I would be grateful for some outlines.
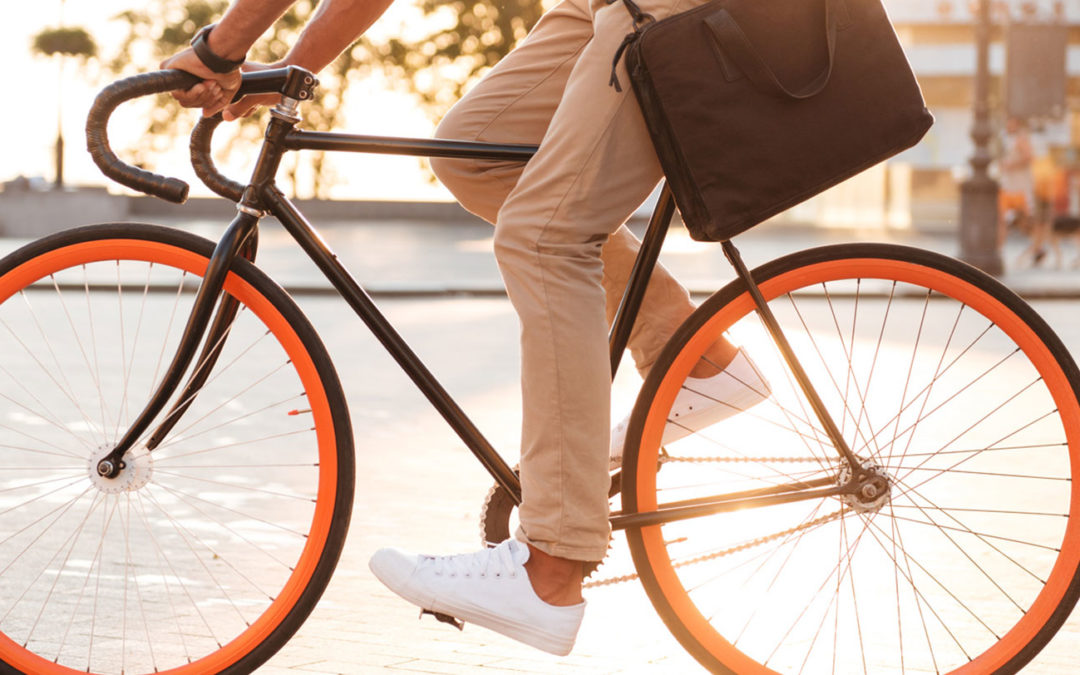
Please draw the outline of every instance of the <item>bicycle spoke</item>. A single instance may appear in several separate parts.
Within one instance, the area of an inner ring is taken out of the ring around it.
[[[723,498],[736,507],[711,517],[663,524],[640,535],[626,530],[647,590],[680,640],[707,655],[701,662],[713,669],[752,670],[746,659],[778,672],[851,674],[953,672],[982,657],[972,672],[987,672],[1024,662],[1023,645],[1052,632],[1047,606],[1062,612],[1072,605],[1066,591],[1078,566],[1070,440],[1080,434],[1080,413],[1069,364],[1020,305],[1000,298],[997,285],[976,283],[953,270],[954,263],[901,252],[878,263],[876,253],[901,249],[882,245],[862,245],[791,256],[752,273],[802,369],[854,454],[852,465],[833,448],[758,311],[736,290],[717,294],[684,326],[679,345],[653,367],[672,369],[723,335],[744,348],[770,386],[770,400],[665,448],[640,449],[636,477],[623,477],[624,504],[696,505]],[[837,490],[835,495],[749,509],[749,500],[802,482]]]
[[[100,395],[102,390],[96,367],[92,366],[74,319],[61,291],[60,286],[54,275],[50,274],[49,277],[57,299],[64,314],[72,337],[86,367],[87,376],[90,377],[95,391],[99,393],[97,397],[102,431],[107,428],[104,404],[104,397]]]
[[[948,398],[900,432],[893,435],[894,439],[885,444],[880,450],[883,451],[895,444],[895,440],[900,438],[911,432],[921,423],[950,403],[958,399],[960,395],[976,385],[980,381],[989,375],[1003,364],[1011,357],[1018,353],[1018,351],[1013,351],[989,368],[985,370],[959,390],[955,392]],[[928,394],[930,390],[930,385],[923,390]]]
[[[64,548],[68,541],[72,541],[72,549],[83,531],[87,521],[95,509],[97,503],[95,498],[81,523],[57,549],[53,555],[34,577],[19,596],[12,601],[11,605],[0,619],[0,622],[5,621],[26,596]],[[35,543],[41,539],[84,496],[89,493],[89,488],[54,514],[55,516],[50,523],[41,528],[38,535],[30,544]],[[52,594],[52,588],[47,595],[38,616],[28,633],[28,642]],[[53,588],[59,579],[58,573],[53,581]],[[19,560],[15,559],[9,563],[9,567]],[[29,550],[29,544],[23,549],[23,553]],[[68,557],[71,553],[69,548]]]
[[[157,475],[178,477],[195,482],[224,487],[232,488],[276,498],[314,503],[316,501],[309,496],[307,496],[289,493],[233,483],[188,475],[181,473],[166,471],[159,468],[156,472]]]
[[[913,578],[904,574],[901,570],[901,575],[941,626],[960,650],[964,652],[965,658],[970,660],[971,656],[937,611],[921,589],[914,583]],[[905,560],[909,565],[913,563],[929,578],[936,583],[938,587],[951,597],[964,609],[968,609],[964,604],[953,596],[947,587],[942,586],[922,565],[905,551],[904,554]],[[888,554],[887,549],[874,532],[868,528],[863,531],[869,531],[873,540]],[[896,560],[892,560],[895,569],[901,568]],[[976,621],[982,623],[978,616],[973,615]]]
[[[309,435],[313,432],[311,428],[302,428],[297,430],[262,436],[246,440],[219,444],[189,451],[177,451],[170,449],[168,454],[155,451],[159,456],[165,454],[157,462],[168,466],[169,462],[179,459],[210,453],[216,453],[225,449],[233,449],[244,446],[256,445],[264,442],[294,437],[301,435]],[[316,460],[308,464],[303,464],[300,466],[320,466]],[[276,465],[263,463],[258,466],[264,468],[271,467]],[[203,465],[189,465],[184,468],[202,468]],[[169,444],[163,443],[159,448]],[[226,464],[221,468],[228,468]]]
[[[792,299],[791,303],[817,358],[821,363],[826,364],[829,362],[823,351],[815,334],[809,327],[802,313]],[[843,392],[831,370],[827,370],[828,379],[834,392],[840,397],[840,400],[845,402],[841,415],[841,420],[845,420],[849,417],[854,417],[850,408],[846,403],[846,399]],[[865,444],[872,443],[873,437],[866,439],[862,430],[856,427],[856,437],[862,437]],[[861,401],[856,402],[861,405]]]
[[[172,442],[160,444],[157,449],[161,450],[182,443],[187,444],[191,443],[192,439],[200,438],[221,428],[241,422],[261,413],[287,406],[292,402],[303,398],[305,394],[301,393],[284,399],[274,401],[259,408],[220,422],[211,427],[204,428],[182,437],[174,435]]]
[[[933,388],[940,379],[952,370],[955,365],[979,343],[994,327],[992,323],[988,323],[981,333],[972,341],[943,369],[938,370],[935,377],[917,393],[913,397],[907,404],[902,404],[900,412],[891,419],[886,422],[872,438],[876,440],[876,436],[881,434],[894,422],[898,423],[901,415],[917,401],[929,396]],[[893,432],[893,439],[898,438],[905,434],[906,432]],[[922,409],[917,419],[923,419]],[[862,451],[864,447],[857,450]]]
[[[7,475],[0,485],[0,516],[11,524],[0,537],[0,662],[16,658],[34,673],[52,668],[99,673],[200,672],[232,646],[225,669],[252,670],[251,651],[279,646],[317,598],[341,549],[342,524],[332,521],[329,532],[321,529],[322,512],[332,513],[340,490],[350,497],[351,479],[325,474],[352,463],[329,420],[343,404],[326,371],[327,361],[304,319],[284,295],[263,280],[254,286],[234,268],[226,282],[238,308],[230,323],[187,371],[206,378],[198,391],[168,410],[175,428],[151,453],[145,443],[161,419],[136,441],[115,477],[100,477],[94,469],[155,392],[183,333],[207,258],[193,236],[150,226],[108,225],[57,235],[58,248],[46,253],[34,248],[24,268],[40,275],[35,280],[23,275],[0,303],[0,328],[10,348],[0,355],[0,467]]]
[[[137,320],[131,344],[131,351],[130,355],[125,352],[122,357],[124,376],[123,392],[121,406],[125,419],[131,419],[128,396],[131,385],[131,376],[133,372],[136,355],[136,348],[139,343],[139,337],[142,327],[146,309],[149,292],[152,268],[148,264],[139,307],[137,314]],[[119,262],[117,267],[118,277],[118,290],[122,296],[120,289],[119,268]],[[118,422],[116,434],[119,435],[119,420]],[[121,339],[121,346],[125,342]],[[121,313],[123,308],[121,302]]]
[[[242,622],[248,623],[229,590],[217,577],[207,565],[203,556],[199,554],[198,548],[203,550],[215,559],[219,557],[213,548],[204,544],[176,519],[171,516],[152,493],[147,492],[146,497],[164,516],[181,539],[194,561],[198,563],[197,569],[201,570],[213,586],[220,592],[219,597],[223,599],[235,613]],[[220,649],[222,643],[216,633],[204,619],[211,636]]]
[[[171,488],[159,483],[158,486],[163,490],[175,496],[188,503],[195,502],[204,503],[222,510],[247,518],[288,534],[303,538],[305,534],[297,530],[266,519],[257,518],[219,503],[214,502],[186,491],[180,490],[176,488]]]
[[[861,390],[863,392],[870,392],[874,379],[874,375],[887,327],[892,305],[896,290],[897,282],[894,281],[890,289],[890,294],[883,312],[883,316],[875,344],[870,366]],[[856,427],[860,426],[865,418],[869,424],[868,410],[865,399],[860,402],[858,418],[855,423]],[[856,341],[855,329],[856,323],[855,318],[853,315],[851,338],[852,350],[853,354]],[[901,401],[904,398],[910,377],[909,371],[909,378],[905,380],[905,387],[904,392],[901,396]],[[923,315],[920,319],[920,334],[922,328],[922,324],[925,320],[925,306]],[[850,363],[849,367],[854,377],[855,373]],[[862,282],[860,278],[857,282],[860,286]]]
[[[1045,584],[1046,580],[1003,551],[991,541],[983,537],[983,533],[977,532],[966,525],[958,518],[953,515],[953,510],[938,508],[936,504],[926,496],[920,494],[914,489],[909,489],[904,496],[911,492],[930,505],[932,509],[928,510],[924,506],[916,504],[912,501],[912,506],[918,509],[932,523],[936,526],[938,522],[931,516],[931,511],[936,510],[956,524],[958,530],[974,536],[982,543],[1031,577],[1041,585]],[[899,519],[905,518],[894,514],[892,518]],[[1050,548],[1055,551],[1058,549]]]
[[[966,306],[961,304],[953,321],[947,337],[944,342],[929,382],[924,389],[927,395],[923,396],[921,391],[911,402],[922,399],[919,410],[915,415],[916,421],[924,418],[925,410],[930,400],[934,386],[939,380],[943,374],[942,366],[955,337],[960,320]],[[902,415],[909,405],[904,403],[907,399],[907,384],[900,400],[900,409],[894,417],[895,422],[893,439],[887,444],[892,449],[898,436],[897,432]],[[911,445],[915,437],[915,433],[907,434],[907,441],[898,461],[902,461],[910,455]],[[888,461],[886,465],[891,472],[895,467]]]
[[[25,292],[19,292],[29,315],[36,328],[42,344],[50,356],[59,381],[53,379],[62,393],[71,401],[89,429],[93,429],[93,424],[79,402],[77,397],[73,395],[73,388],[42,324],[30,301]],[[48,376],[52,378],[52,370],[43,365],[29,350],[6,323],[0,320],[13,338],[20,344]],[[16,378],[12,377],[16,384],[21,384]]]
[[[854,375],[855,343],[854,333],[858,314],[859,290],[862,279],[856,279],[856,288],[854,306],[852,312],[851,345],[844,343],[843,330],[840,326],[827,284],[822,284],[823,289],[836,330],[838,341],[842,350],[847,366],[845,372],[845,390],[841,396],[841,400],[845,402],[845,410],[841,418],[841,436],[845,425],[849,417],[852,421],[857,435],[860,430],[861,415],[866,406],[864,394],[860,387],[857,379]],[[857,397],[856,404],[860,412],[857,417],[846,403],[849,399],[850,384],[854,379],[855,392]]]
[[[162,585],[165,589],[165,597],[170,608],[170,614],[176,625],[176,634],[180,640],[184,661],[189,663],[193,661],[191,649],[187,642],[186,633],[180,622],[181,613],[177,608],[169,580],[173,579],[189,603],[199,615],[207,629],[208,634],[212,634],[212,630],[184,582],[161,547],[154,533],[147,516],[144,498],[141,493],[136,495],[141,523],[153,548],[158,567]]]

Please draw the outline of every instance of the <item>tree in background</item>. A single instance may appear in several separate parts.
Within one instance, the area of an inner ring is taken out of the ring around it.
[[[59,78],[57,102],[57,135],[55,149],[55,189],[62,189],[64,184],[63,169],[64,143],[62,129],[62,85],[65,62],[69,57],[83,62],[97,55],[97,46],[90,34],[81,27],[61,27],[44,29],[33,37],[32,52],[45,56],[55,58],[59,61]]]
[[[355,59],[382,67],[393,80],[404,84],[405,89],[417,96],[432,119],[438,119],[463,95],[467,88],[511,51],[536,23],[544,11],[544,3],[539,0],[418,0],[417,5],[433,28],[430,32],[416,39],[397,37],[380,44],[375,44],[363,39],[357,44]]]
[[[165,0],[121,13],[117,18],[126,24],[126,35],[121,42],[116,55],[107,65],[118,76],[156,69],[159,62],[186,47],[200,28],[220,18],[230,4],[227,0]],[[146,144],[132,151],[137,163],[146,163],[149,157],[164,151],[180,137],[190,133],[191,118],[170,95],[159,95],[147,115]],[[320,75],[320,86],[313,101],[305,105],[305,127],[328,131],[342,123],[343,112],[339,104],[349,84],[340,60]],[[304,0],[295,4],[253,47],[249,55],[250,60],[271,63],[282,58],[315,8],[318,0]],[[325,162],[325,153],[293,153],[294,163],[288,170],[294,193],[317,197],[324,197],[334,178]],[[261,137],[261,115],[256,115],[229,126],[235,131],[226,144],[226,149],[254,145]],[[308,177],[306,187],[299,184],[301,175]]]
[[[378,43],[364,36],[319,75],[320,84],[314,101],[304,106],[304,126],[320,131],[344,128],[343,100],[351,82],[380,69],[394,82],[415,96],[431,118],[436,120],[458,99],[466,88],[512,49],[538,19],[543,10],[539,0],[507,0],[501,5],[492,0],[417,0],[431,31],[417,38],[395,37]],[[160,61],[185,47],[201,27],[218,19],[229,6],[228,0],[162,0],[118,16],[127,26],[127,33],[109,67],[117,75],[153,70]],[[273,63],[282,58],[314,11],[319,0],[300,0],[254,45],[248,57],[254,61]],[[291,170],[294,193],[324,198],[335,179],[324,153],[295,153],[296,161]],[[149,147],[135,150],[137,159],[161,150],[187,131],[174,122],[182,110],[170,96],[162,95],[150,114],[145,136],[150,140]],[[262,126],[258,115],[242,121],[228,145],[259,142]],[[302,174],[308,182],[306,191],[296,184]]]

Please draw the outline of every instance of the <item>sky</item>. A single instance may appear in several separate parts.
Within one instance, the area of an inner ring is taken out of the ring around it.
[[[9,95],[7,103],[0,107],[0,184],[20,175],[53,179],[53,155],[56,135],[60,72],[56,61],[31,55],[30,47],[33,34],[58,24],[63,11],[64,24],[84,27],[92,33],[104,53],[110,53],[109,45],[117,42],[124,31],[120,22],[110,20],[122,11],[142,5],[136,0],[65,0],[38,0],[21,5],[17,20],[0,23],[0,59],[15,71],[8,82],[29,83],[28,95]],[[337,172],[344,178],[331,194],[337,198],[420,199],[450,199],[444,189],[429,182],[416,159],[410,158],[338,155]],[[385,82],[374,79],[353,86],[348,107],[348,129],[342,129],[354,133],[430,137],[434,124],[403,94],[391,92]],[[107,181],[102,177],[85,152],[84,124],[86,112],[97,91],[109,81],[94,64],[83,72],[69,62],[63,80],[63,127],[65,142],[65,180],[76,185],[106,185]],[[110,128],[110,138],[122,159],[124,143],[138,143],[138,119],[121,120]],[[411,5],[399,1],[371,30],[388,31],[401,29],[410,18]],[[157,169],[191,181],[192,175],[183,151],[161,158]],[[244,158],[232,158],[231,168],[242,173],[247,168]],[[192,195],[209,194],[203,187],[193,184]],[[197,113],[191,112],[191,125],[197,121]],[[232,177],[242,181],[244,176],[233,172]]]

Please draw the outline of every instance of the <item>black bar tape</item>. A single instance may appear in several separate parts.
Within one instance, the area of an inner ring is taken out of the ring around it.
[[[138,75],[112,83],[99,93],[88,115],[86,127],[87,147],[95,163],[106,176],[130,188],[176,203],[184,203],[190,186],[182,180],[163,176],[131,166],[118,159],[109,146],[107,131],[108,120],[114,110],[123,102],[146,95],[188,88],[201,81],[199,77],[180,70],[166,70]]]
[[[191,161],[197,177],[214,192],[219,195],[236,202],[241,200],[244,189],[244,185],[230,179],[219,172],[213,162],[211,155],[211,141],[213,133],[222,120],[221,114],[219,113],[211,117],[203,117],[193,130],[190,142],[190,149]]]

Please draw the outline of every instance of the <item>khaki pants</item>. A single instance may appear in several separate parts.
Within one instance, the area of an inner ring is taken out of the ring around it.
[[[564,0],[542,17],[529,36],[450,111],[436,132],[440,138],[540,145],[538,153],[525,165],[510,162],[432,159],[434,172],[468,210],[495,224],[494,250],[510,299],[521,321],[523,416],[521,471],[523,495],[518,536],[550,555],[585,561],[602,560],[608,547],[608,454],[610,419],[610,375],[607,333],[638,248],[638,240],[622,225],[655,187],[663,176],[622,62],[618,72],[623,92],[608,86],[613,56],[632,24],[621,1],[609,6],[599,0]],[[638,369],[645,374],[666,340],[694,308],[685,290],[661,267],[655,271],[629,345]],[[646,0],[637,4],[659,19],[703,0]]]

